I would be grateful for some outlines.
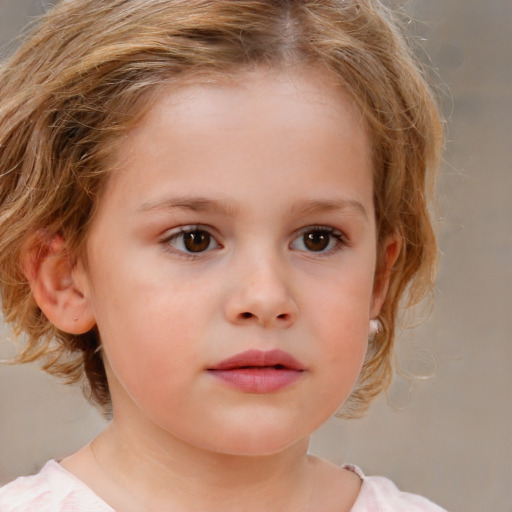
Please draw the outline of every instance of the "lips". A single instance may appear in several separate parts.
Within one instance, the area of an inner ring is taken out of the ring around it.
[[[207,370],[210,374],[229,386],[244,392],[261,394],[276,392],[288,387],[301,378],[306,369],[302,363],[289,354],[281,350],[262,351],[256,350],[249,350],[222,361]]]

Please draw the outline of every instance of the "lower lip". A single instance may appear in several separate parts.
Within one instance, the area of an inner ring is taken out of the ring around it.
[[[209,370],[210,374],[226,383],[232,387],[244,392],[250,393],[261,394],[276,392],[286,388],[290,386],[302,376],[303,371],[284,368],[279,369],[272,367],[253,367],[249,368],[237,368],[229,370]]]

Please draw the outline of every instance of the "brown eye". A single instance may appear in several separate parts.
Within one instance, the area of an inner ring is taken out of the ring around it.
[[[308,250],[317,252],[322,251],[328,248],[331,242],[332,236],[330,232],[324,231],[313,231],[304,234],[303,237],[304,245]]]
[[[198,231],[187,232],[183,234],[183,243],[187,251],[192,252],[202,252],[206,250],[210,247],[211,241],[211,237],[209,233],[201,230],[196,230]]]
[[[301,231],[295,239],[291,242],[290,247],[295,250],[307,252],[322,253],[334,253],[337,249],[341,249],[347,245],[346,242],[345,236],[339,231],[329,227],[315,227],[313,226]]]
[[[213,236],[208,231],[198,228],[190,229],[182,229],[178,232],[171,235],[162,242],[166,245],[169,245],[180,252],[185,253],[202,253],[219,247],[219,245]]]

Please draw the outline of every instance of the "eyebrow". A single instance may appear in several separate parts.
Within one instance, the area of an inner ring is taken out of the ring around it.
[[[292,206],[292,212],[298,211],[302,213],[327,213],[337,211],[342,211],[346,210],[368,219],[367,211],[361,202],[353,199],[324,199],[320,200],[309,200],[297,203]]]
[[[179,196],[175,197],[168,197],[164,199],[153,202],[147,202],[138,207],[137,211],[141,213],[163,210],[168,210],[179,209],[197,212],[202,212],[219,213],[227,215],[231,215],[236,214],[239,210],[237,203],[226,200],[216,200],[200,196]],[[290,209],[292,213],[327,213],[337,211],[349,211],[368,220],[368,214],[362,203],[353,199],[317,199],[313,200],[300,201],[293,204]]]
[[[215,212],[228,215],[232,215],[238,212],[239,208],[236,204],[229,201],[221,200],[216,200],[200,196],[180,196],[176,197],[168,197],[162,200],[158,200],[154,202],[147,202],[138,207],[137,211],[142,213],[161,210],[168,210],[177,209],[188,210],[196,212]]]

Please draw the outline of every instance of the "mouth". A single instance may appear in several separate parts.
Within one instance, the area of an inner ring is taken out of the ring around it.
[[[276,392],[290,386],[302,377],[306,370],[306,366],[289,354],[280,350],[263,351],[255,350],[249,350],[222,361],[207,370],[210,374],[230,387],[243,392],[260,394]]]

